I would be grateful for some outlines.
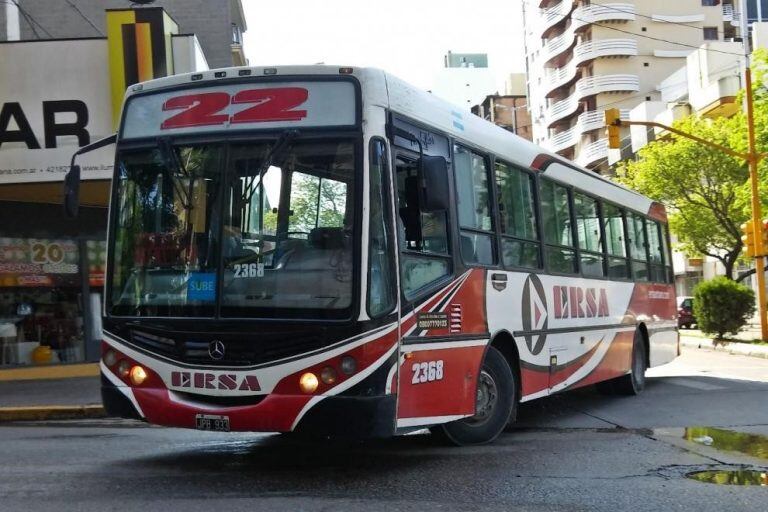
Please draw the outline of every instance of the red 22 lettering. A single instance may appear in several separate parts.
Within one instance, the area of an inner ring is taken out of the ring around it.
[[[200,93],[170,98],[163,105],[163,111],[185,109],[181,112],[174,115],[162,122],[161,129],[168,129],[198,126],[221,125],[227,122],[240,123],[279,121],[299,121],[307,116],[307,110],[292,110],[305,102],[308,97],[308,92],[305,88],[290,87],[288,88],[276,88],[256,89],[239,91],[232,97],[225,92]],[[253,106],[235,113],[231,116],[219,113],[230,104],[254,104]]]

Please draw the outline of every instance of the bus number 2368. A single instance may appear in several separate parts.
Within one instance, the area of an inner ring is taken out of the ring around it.
[[[412,378],[412,384],[419,384],[443,379],[444,371],[444,365],[443,360],[438,360],[436,361],[431,361],[418,363],[414,363],[412,366],[413,377]]]

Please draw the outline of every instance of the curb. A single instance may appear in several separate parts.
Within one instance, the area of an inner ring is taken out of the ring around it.
[[[75,364],[57,364],[34,366],[26,366],[0,369],[0,382],[5,381],[42,380],[87,377],[98,377],[100,373],[99,363],[77,363]]]
[[[102,405],[58,405],[54,406],[34,406],[12,407],[0,407],[0,422],[35,421],[103,418],[107,416],[105,411]]]
[[[746,343],[732,342],[726,342],[715,344],[712,339],[680,336],[680,342],[681,346],[691,348],[708,349],[726,353],[768,359],[768,346],[755,345]]]

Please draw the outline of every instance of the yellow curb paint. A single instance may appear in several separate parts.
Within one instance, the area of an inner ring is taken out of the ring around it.
[[[58,405],[56,406],[38,406],[16,407],[0,407],[0,422],[23,421],[39,421],[59,419],[72,419],[95,418],[105,417],[106,413],[101,405]]]
[[[55,365],[38,366],[6,369],[0,370],[0,381],[34,380],[49,379],[56,379],[80,377],[93,377],[98,376],[100,371],[98,363],[87,363],[83,364]]]

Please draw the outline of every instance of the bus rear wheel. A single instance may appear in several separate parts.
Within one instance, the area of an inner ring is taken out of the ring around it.
[[[647,357],[643,334],[640,329],[636,329],[633,342],[631,368],[631,372],[620,377],[596,383],[596,388],[602,395],[622,395],[631,396],[638,395],[644,390],[646,381],[645,373],[647,366]]]
[[[432,432],[447,441],[458,446],[476,445],[490,442],[496,439],[506,426],[517,405],[517,386],[516,377],[503,355],[493,347],[489,347],[479,374],[476,396],[476,412],[474,416],[431,428]]]

